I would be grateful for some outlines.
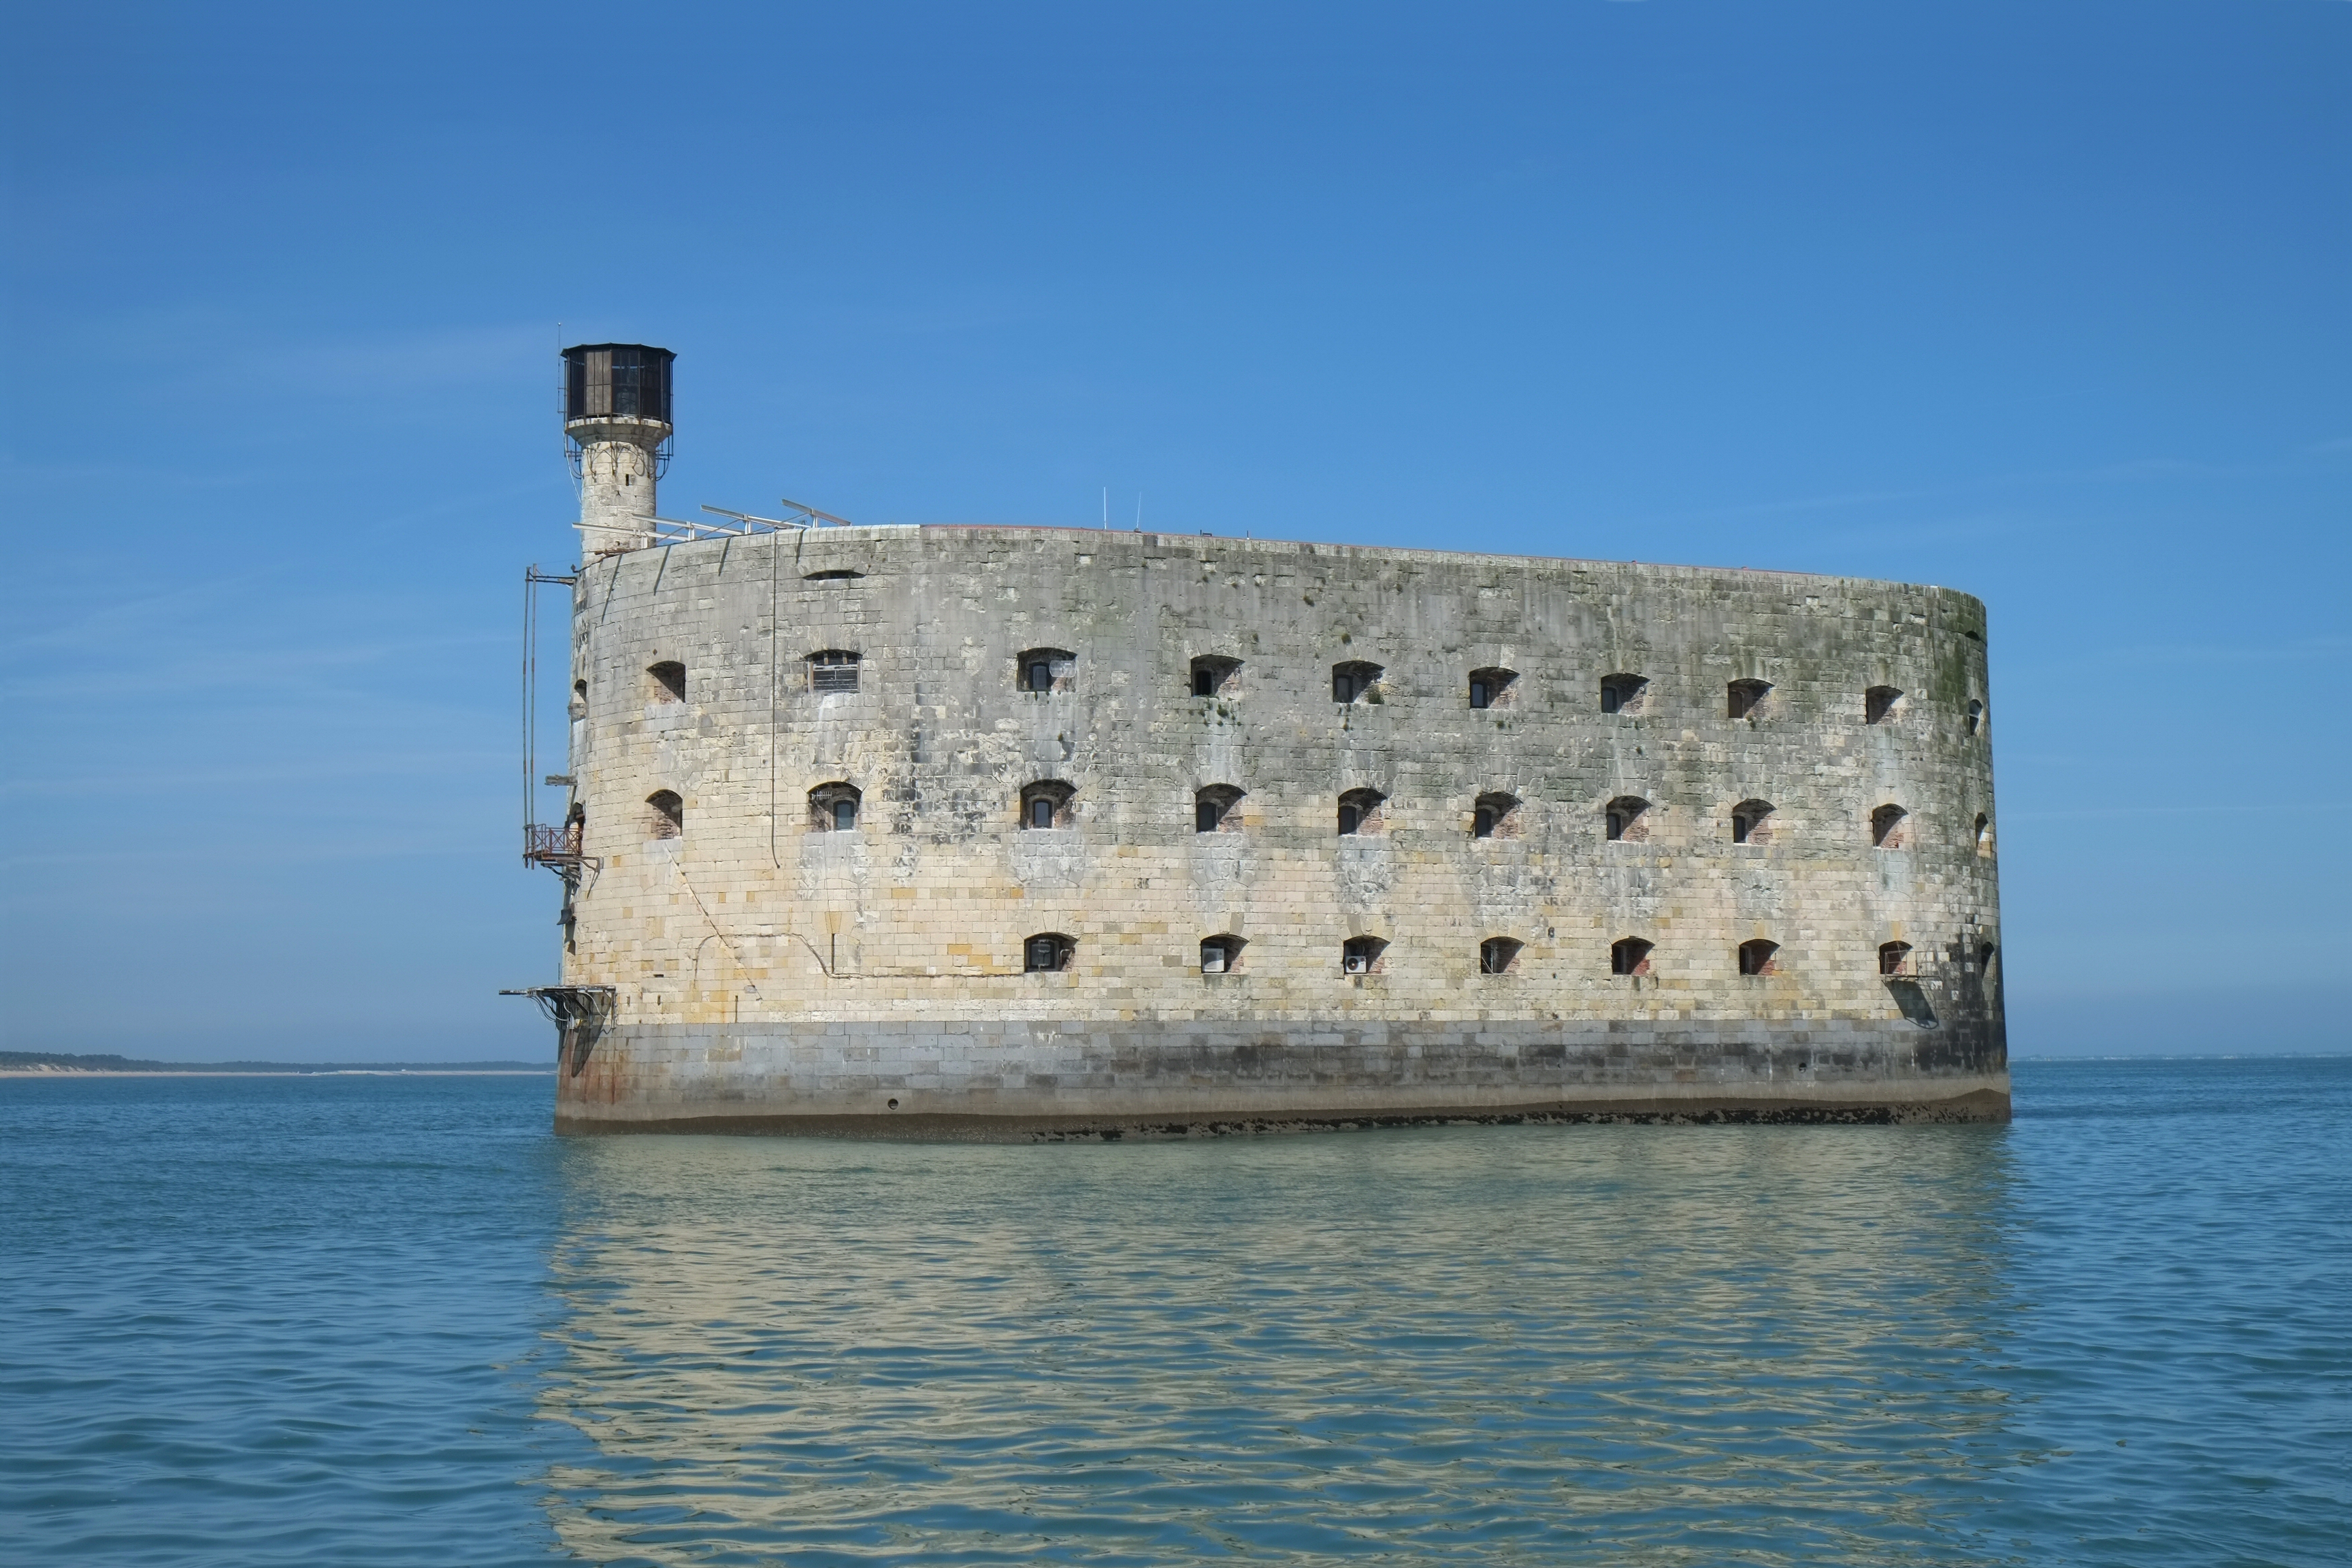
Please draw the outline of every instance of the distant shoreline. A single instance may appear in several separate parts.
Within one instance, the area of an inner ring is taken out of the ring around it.
[[[245,1068],[225,1069],[205,1068],[115,1069],[68,1068],[24,1068],[0,1067],[0,1079],[176,1078],[281,1078],[345,1076],[423,1077],[555,1076],[555,1068]]]
[[[290,1062],[248,1059],[205,1062],[172,1062],[109,1054],[0,1050],[0,1078],[44,1079],[100,1077],[274,1077],[359,1075],[374,1076],[553,1076],[555,1065],[512,1059],[483,1059],[467,1061]]]

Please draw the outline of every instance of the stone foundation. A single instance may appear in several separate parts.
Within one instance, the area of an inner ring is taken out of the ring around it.
[[[614,1026],[562,1064],[557,1123],[561,1132],[697,1131],[1002,1140],[1079,1136],[1177,1135],[1349,1125],[1540,1120],[1998,1121],[2009,1119],[2009,1079],[2000,1056],[1956,1031],[1852,1025],[1637,1027],[1616,1023],[1451,1025],[1399,1023],[1327,1028],[1010,1020],[986,1023],[872,1022],[792,1026],[647,1025]]]

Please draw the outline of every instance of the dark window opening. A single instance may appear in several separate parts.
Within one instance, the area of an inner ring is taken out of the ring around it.
[[[1506,938],[1489,938],[1480,944],[1480,973],[1488,975],[1502,974],[1510,971],[1522,947],[1520,942]]]
[[[809,793],[809,825],[813,831],[847,832],[856,828],[862,800],[861,791],[844,781],[835,781],[814,787]]]
[[[860,572],[849,569],[829,569],[804,574],[803,581],[819,582],[853,581],[860,579],[865,574]]]
[[[1380,808],[1385,797],[1370,788],[1348,791],[1339,797],[1338,808],[1338,830],[1342,836],[1375,831],[1378,825]]]
[[[1064,971],[1070,967],[1075,952],[1075,941],[1062,933],[1050,932],[1033,935],[1025,939],[1024,945],[1024,973],[1047,973]]]
[[[1381,699],[1377,688],[1383,671],[1381,667],[1363,661],[1350,661],[1334,665],[1332,671],[1332,698],[1336,703],[1351,704],[1360,700],[1377,701]]]
[[[1774,808],[1769,802],[1753,799],[1735,805],[1731,813],[1732,839],[1735,844],[1762,844],[1769,842],[1771,837],[1770,820]]]
[[[821,695],[852,693],[858,690],[861,656],[853,650],[829,649],[809,654],[806,658],[811,690]]]
[[[1909,944],[1899,942],[1890,942],[1881,945],[1878,951],[1879,972],[1882,976],[1902,976],[1909,973],[1908,962],[1912,950]]]
[[[683,702],[686,698],[686,668],[682,663],[676,661],[661,661],[649,666],[646,672],[649,679],[648,701],[656,704]]]
[[[1779,945],[1768,940],[1755,939],[1740,944],[1738,950],[1738,973],[1744,976],[1762,976],[1777,973],[1774,958]]]
[[[1630,714],[1641,711],[1644,704],[1647,679],[1638,675],[1621,673],[1602,677],[1600,689],[1601,711],[1605,714],[1622,713]]]
[[[646,798],[649,810],[648,829],[649,837],[655,839],[669,839],[681,837],[683,831],[683,805],[681,797],[675,792],[660,789]]]
[[[1469,678],[1469,706],[1475,710],[1505,704],[1512,684],[1516,679],[1516,672],[1497,668],[1489,668],[1472,671]]]
[[[1727,689],[1727,710],[1728,717],[1735,720],[1758,715],[1772,688],[1771,684],[1759,679],[1741,679],[1731,682]]]
[[[1195,832],[1209,833],[1240,826],[1236,809],[1244,793],[1228,785],[1210,785],[1195,792]]]
[[[1610,841],[1642,842],[1649,837],[1648,802],[1640,797],[1623,796],[1611,800],[1604,809],[1605,837]]]
[[[1865,721],[1873,725],[1895,721],[1900,718],[1905,695],[1900,689],[1890,686],[1874,686],[1865,691]]]
[[[569,717],[573,720],[584,718],[587,712],[587,682],[583,679],[573,682],[572,693],[569,706]]]
[[[1976,816],[1974,824],[1975,844],[1978,853],[1990,856],[1993,848],[1992,826],[1989,816],[1980,813]]]
[[[1061,781],[1043,780],[1024,785],[1020,796],[1020,823],[1024,829],[1065,828],[1073,826],[1072,804],[1075,795],[1074,787]]]
[[[1654,944],[1643,939],[1629,937],[1621,939],[1612,943],[1611,950],[1611,973],[1614,975],[1630,976],[1646,974],[1650,969],[1650,955]]]
[[[1477,797],[1474,805],[1472,829],[1475,837],[1486,838],[1512,833],[1517,825],[1514,814],[1520,803],[1517,797],[1504,792],[1489,792]]]
[[[1979,944],[1975,953],[1978,972],[1981,975],[1990,973],[1990,967],[1997,952],[1995,944],[1988,942]]]
[[[1968,733],[1972,736],[1979,732],[1983,717],[1984,706],[1981,700],[1972,699],[1968,702],[1965,721]]]
[[[1907,813],[1899,805],[1889,804],[1874,808],[1870,818],[1872,841],[1875,847],[1889,850],[1904,848],[1907,836]]]
[[[1359,975],[1380,972],[1383,966],[1383,955],[1387,943],[1381,939],[1370,937],[1349,938],[1342,945],[1342,970],[1345,974]]]
[[[1020,689],[1030,692],[1048,692],[1069,689],[1074,672],[1075,656],[1066,650],[1047,647],[1024,650],[1017,658],[1017,683]]]
[[[1227,686],[1241,666],[1239,660],[1215,656],[1202,656],[1191,660],[1191,690],[1195,697],[1211,697],[1227,694]]]
[[[1244,939],[1230,933],[1223,933],[1203,939],[1200,944],[1200,969],[1203,974],[1231,973],[1239,968]]]

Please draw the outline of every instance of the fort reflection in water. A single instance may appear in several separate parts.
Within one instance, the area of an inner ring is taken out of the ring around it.
[[[2011,1315],[2011,1163],[2003,1128],[1472,1128],[1047,1148],[673,1137],[576,1141],[565,1146],[568,1214],[553,1267],[559,1342],[541,1410],[587,1434],[602,1460],[555,1471],[550,1502],[562,1542],[587,1561],[706,1563],[798,1553],[937,1561],[1167,1561],[1259,1555],[1538,1562],[1571,1549],[1628,1562],[1742,1561],[1977,1561],[1970,1518],[1990,1471],[2032,1460],[1990,1375]]]

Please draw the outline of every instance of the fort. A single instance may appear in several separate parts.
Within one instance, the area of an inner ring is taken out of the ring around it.
[[[632,344],[572,349],[567,424],[580,456],[583,563],[571,577],[571,731],[561,823],[528,828],[527,855],[562,874],[562,983],[531,990],[562,1025],[558,1129],[800,1131],[937,1137],[1108,1136],[1412,1121],[1593,1118],[1998,1120],[2008,1116],[1984,606],[1952,590],[1793,574],[1050,527],[839,525],[819,514],[699,526],[658,519],[655,486],[669,427],[669,355]]]

